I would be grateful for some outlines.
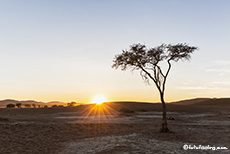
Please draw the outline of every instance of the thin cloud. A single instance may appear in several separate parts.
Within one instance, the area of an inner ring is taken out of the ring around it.
[[[208,87],[202,86],[204,87],[200,86],[187,86],[185,87],[179,87],[176,89],[190,90],[213,90],[217,88]]]
[[[230,81],[215,81],[211,83],[214,85],[217,86],[229,86],[230,85]]]
[[[202,86],[186,86],[182,87],[177,87],[177,89],[188,90],[202,90],[217,91],[229,91],[229,88],[224,87],[226,88],[222,87],[216,87]]]
[[[217,73],[217,74],[222,76],[223,75],[230,73],[230,61],[222,60],[217,60],[212,62],[213,64],[213,65],[211,68],[210,66],[204,71],[208,72],[212,72]]]
[[[208,72],[212,72],[225,73],[230,73],[230,69],[225,68],[227,69],[223,68],[220,68],[222,69],[209,69],[205,70]]]
[[[214,61],[215,64],[222,65],[230,65],[230,61],[226,61],[220,60],[222,61],[218,60],[220,61]]]

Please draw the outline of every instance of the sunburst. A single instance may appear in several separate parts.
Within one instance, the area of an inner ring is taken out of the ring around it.
[[[99,105],[103,103],[103,102],[107,102],[107,99],[102,95],[98,95],[94,97],[92,101],[92,103],[98,104]]]

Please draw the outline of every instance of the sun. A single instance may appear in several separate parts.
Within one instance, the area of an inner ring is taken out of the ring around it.
[[[95,103],[99,105],[103,103],[103,102],[107,102],[107,99],[102,95],[98,95],[94,97],[92,101],[92,103]]]

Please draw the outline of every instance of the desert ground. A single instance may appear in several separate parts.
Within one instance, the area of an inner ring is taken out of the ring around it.
[[[170,133],[160,133],[161,117],[161,104],[140,103],[128,102],[123,103],[106,103],[102,105],[85,105],[74,107],[35,108],[8,109],[4,108],[0,109],[0,153],[3,154],[143,154],[166,153],[230,153],[230,105],[202,104],[194,104],[184,105],[180,103],[167,105],[168,112],[168,116],[175,120],[168,120],[168,126],[171,131]],[[183,145],[189,145],[217,147],[225,147],[229,149],[208,150],[194,149],[183,150]]]

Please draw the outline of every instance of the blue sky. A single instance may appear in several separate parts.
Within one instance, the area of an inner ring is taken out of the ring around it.
[[[63,1],[57,0],[16,0],[6,1],[0,0],[0,54],[1,73],[0,78],[0,99],[12,98],[17,99],[34,99],[44,101],[58,100],[63,101],[77,101],[89,103],[96,94],[104,94],[110,101],[125,100],[148,101],[158,101],[159,97],[154,85],[148,86],[143,82],[138,72],[123,72],[111,68],[113,57],[134,43],[143,43],[150,47],[166,43],[175,43],[186,42],[191,45],[199,47],[199,51],[194,54],[190,62],[181,62],[174,64],[173,68],[167,83],[166,100],[170,101],[188,98],[203,97],[228,97],[230,88],[230,48],[228,44],[230,40],[230,2],[226,0],[219,1],[215,0],[192,1],[172,0],[159,1],[149,0],[125,0],[121,1],[91,0],[84,1],[70,0]]]

